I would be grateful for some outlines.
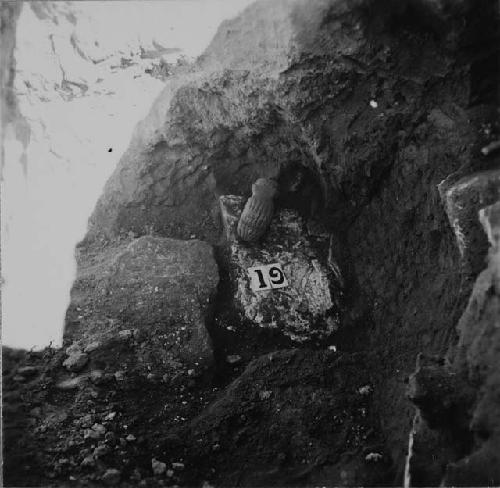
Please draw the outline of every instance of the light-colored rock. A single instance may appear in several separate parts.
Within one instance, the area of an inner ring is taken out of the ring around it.
[[[163,474],[166,470],[166,463],[161,462],[154,458],[152,460],[152,468],[153,472],[155,475],[159,475]]]
[[[97,423],[92,426],[92,430],[93,430],[99,434],[101,436],[105,434],[106,430],[106,428],[101,424],[100,424]]]
[[[370,452],[365,456],[365,460],[368,462],[379,462],[383,458],[382,454],[375,452]]]
[[[120,338],[125,340],[128,339],[132,338],[134,333],[133,332],[133,331],[129,329],[127,329],[119,331],[118,335]]]
[[[489,254],[489,269],[490,269],[497,294],[500,294],[500,201],[496,203],[480,210],[479,213],[479,219],[486,233],[490,245]]]
[[[118,371],[114,373],[115,380],[120,382],[125,380],[125,372],[123,371]]]
[[[236,364],[240,362],[242,358],[241,357],[240,355],[228,355],[226,359],[226,361],[230,364]]]
[[[65,366],[69,371],[76,372],[80,371],[84,368],[87,363],[89,358],[87,354],[82,352],[78,352],[73,354],[72,354],[63,362],[63,366]]]
[[[109,469],[102,475],[102,480],[106,485],[111,486],[116,486],[120,481],[121,476],[121,472],[119,470],[115,469]]]
[[[445,180],[439,186],[439,190],[451,226],[454,233],[464,268],[478,274],[484,267],[484,259],[487,253],[487,242],[477,218],[478,213],[480,209],[497,201],[500,196],[500,170],[492,170],[479,173],[474,173],[450,184]]]
[[[83,385],[87,380],[88,379],[86,375],[82,375],[74,378],[69,379],[61,381],[60,382],[56,384],[56,388],[62,390],[69,390],[76,389]]]
[[[90,372],[90,378],[92,382],[97,383],[97,384],[101,382],[104,376],[104,375],[103,371],[99,370],[94,370]]]
[[[90,353],[98,349],[99,348],[101,344],[97,341],[95,341],[89,344],[84,348],[84,352],[86,353]]]
[[[18,368],[17,373],[23,376],[27,377],[31,377],[37,374],[38,372],[38,368],[33,366],[26,366]]]
[[[330,288],[330,278],[328,268],[320,262],[319,258],[308,239],[304,224],[300,216],[294,211],[285,209],[277,212],[265,237],[261,243],[249,246],[238,242],[237,235],[237,225],[245,201],[242,197],[225,195],[220,197],[221,212],[227,241],[230,250],[229,265],[231,277],[235,284],[235,303],[242,311],[245,317],[260,327],[277,328],[286,336],[299,343],[314,339],[323,339],[335,332],[339,326],[339,316],[336,301],[341,297],[333,297]],[[252,290],[247,268],[275,263],[280,263],[289,286],[284,288],[261,291]]]
[[[93,455],[89,455],[85,457],[80,464],[80,466],[85,467],[91,467],[95,466],[95,460]]]
[[[259,396],[261,400],[266,400],[270,398],[272,394],[272,391],[268,390],[264,390],[260,392],[259,391]]]
[[[104,436],[105,432],[106,434],[106,429],[103,425],[99,424],[94,424],[91,429],[86,429],[84,433],[84,438],[99,439]]]
[[[68,347],[67,347],[65,351],[66,355],[70,356],[78,354],[82,352],[82,350],[81,346],[78,342],[74,342]]]
[[[366,385],[362,387],[361,386],[358,390],[358,393],[363,396],[366,396],[372,393],[373,389],[370,385]]]

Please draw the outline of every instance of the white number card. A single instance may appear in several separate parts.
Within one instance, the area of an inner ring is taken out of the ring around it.
[[[257,266],[251,267],[247,270],[251,280],[251,289],[255,291],[265,291],[265,290],[282,288],[288,286],[288,282],[282,269],[280,263],[273,263],[275,264]]]

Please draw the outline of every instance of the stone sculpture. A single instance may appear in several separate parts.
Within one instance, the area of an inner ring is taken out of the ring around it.
[[[274,208],[273,200],[277,192],[277,185],[276,181],[266,178],[259,178],[252,186],[252,195],[246,203],[237,227],[237,234],[240,239],[247,242],[255,242],[265,233],[271,222],[273,216]]]

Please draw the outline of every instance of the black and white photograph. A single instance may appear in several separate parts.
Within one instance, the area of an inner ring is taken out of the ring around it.
[[[0,0],[1,366],[1,487],[106,488],[499,487],[500,483],[500,0]]]

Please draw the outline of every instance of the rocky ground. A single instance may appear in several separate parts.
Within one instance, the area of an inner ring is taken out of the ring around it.
[[[193,71],[170,81],[136,131],[90,218],[88,235],[77,247],[78,272],[66,318],[64,349],[32,353],[4,350],[6,480],[14,485],[51,484],[222,486],[390,485],[427,486],[453,485],[480,486],[500,484],[498,455],[498,203],[500,196],[498,152],[485,150],[499,138],[497,1],[447,3],[430,0],[399,2],[313,0],[275,0],[253,4],[238,18],[224,23]],[[243,203],[255,178],[275,178],[279,191],[270,231],[257,243],[243,244],[227,234],[233,217],[230,202]],[[247,266],[278,262],[290,276],[290,288],[259,293],[250,288]]]
[[[233,360],[207,371],[181,371],[175,377],[139,374],[132,369],[118,370],[119,364],[105,369],[69,373],[63,364],[67,354],[50,348],[37,354],[3,349],[4,440],[5,450],[4,479],[7,486],[173,486],[243,486],[324,484],[345,485],[388,485],[393,481],[393,468],[371,405],[372,387],[363,355],[316,350],[286,350],[261,356],[248,364]]]

